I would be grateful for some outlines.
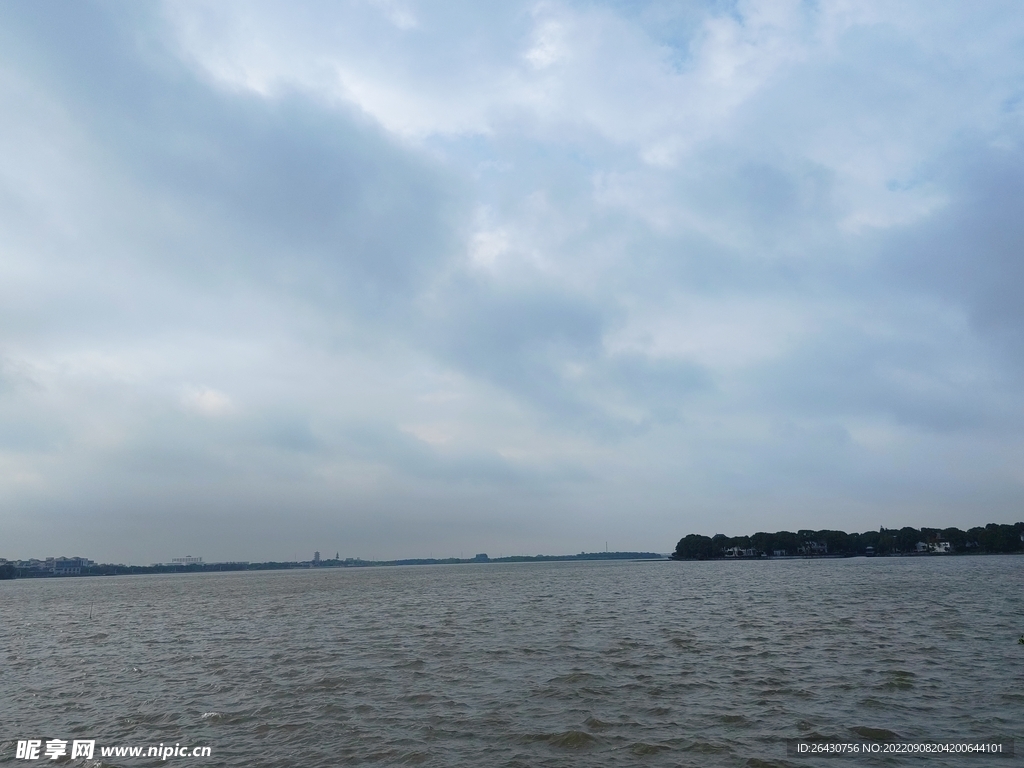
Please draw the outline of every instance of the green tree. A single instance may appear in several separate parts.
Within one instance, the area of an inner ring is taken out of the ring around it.
[[[922,533],[917,529],[910,527],[903,527],[895,535],[895,547],[897,551],[905,553],[916,551],[916,547],[917,543],[924,540]]]
[[[715,555],[711,538],[697,534],[689,534],[678,542],[673,557],[675,559],[700,559],[698,560],[709,559]]]
[[[711,538],[712,544],[712,557],[721,557],[725,549],[731,546],[730,542],[730,538],[722,534],[716,534]]]
[[[967,538],[967,534],[963,531],[955,527],[951,527],[942,530],[941,535],[942,540],[949,541],[952,551],[961,552],[966,549]]]

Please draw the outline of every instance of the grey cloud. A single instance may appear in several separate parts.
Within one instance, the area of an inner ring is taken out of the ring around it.
[[[980,139],[958,147],[943,159],[933,173],[941,180],[950,198],[948,205],[927,220],[903,233],[890,244],[886,255],[891,259],[892,273],[909,288],[934,293],[966,309],[979,332],[1011,344],[1016,351],[1018,365],[1024,360],[1024,271],[1024,156],[1019,147],[996,149]]]
[[[752,370],[746,384],[756,393],[755,400],[766,401],[783,413],[833,419],[876,420],[936,432],[1015,430],[1021,426],[1006,422],[1003,399],[1006,383],[978,377],[978,359],[938,340],[928,344],[913,338],[880,338],[855,327],[843,329],[833,328],[800,347],[798,351],[777,362]]]
[[[714,379],[709,371],[691,362],[681,360],[657,359],[637,354],[622,353],[612,356],[606,361],[604,374],[609,383],[641,402],[654,405],[662,410],[683,404],[694,393],[707,391],[714,388]]]
[[[349,456],[393,470],[403,477],[402,483],[412,479],[417,487],[426,492],[450,485],[487,488],[521,489],[530,492],[531,487],[573,483],[588,479],[588,473],[567,462],[557,462],[544,466],[509,461],[493,451],[486,450],[469,453],[456,449],[438,450],[388,424],[365,422],[340,425],[336,435],[337,445]]]
[[[98,242],[91,245],[129,250],[134,260],[159,259],[159,265],[189,282],[247,278],[373,314],[396,309],[396,300],[405,301],[451,248],[457,191],[441,170],[397,147],[366,119],[344,109],[324,110],[297,93],[272,100],[217,90],[159,48],[142,49],[134,26],[83,3],[59,18],[36,6],[23,7],[7,29],[9,38],[34,39],[32,73],[87,131],[104,166],[96,178],[97,192],[129,184],[145,201],[120,200],[129,215],[152,216],[145,203],[176,210],[173,220],[140,232],[136,222],[125,222],[117,204],[102,213],[135,242]],[[135,22],[146,27],[156,22],[147,18]]]
[[[603,335],[618,312],[614,305],[599,306],[592,300],[536,285],[515,289],[499,289],[483,281],[451,285],[426,328],[426,343],[444,360],[463,371],[482,378],[510,392],[558,422],[608,440],[642,432],[655,423],[678,418],[679,408],[693,393],[710,386],[709,374],[692,363],[656,359],[634,354],[608,354],[603,346]],[[609,407],[609,402],[643,412],[640,422],[619,417]]]
[[[325,440],[317,434],[309,418],[302,414],[282,413],[264,413],[255,429],[256,435],[270,446],[279,450],[304,454],[313,454],[324,451],[326,447]]]
[[[449,361],[462,369],[526,396],[533,402],[559,410],[579,407],[563,384],[557,367],[568,361],[594,355],[599,348],[604,320],[602,311],[584,298],[538,286],[518,290],[496,289],[484,282],[460,281],[448,289],[432,311],[432,322],[427,328],[431,333],[425,340]]]

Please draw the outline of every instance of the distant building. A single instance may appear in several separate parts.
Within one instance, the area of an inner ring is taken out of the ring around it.
[[[738,546],[736,546],[722,550],[725,557],[733,558],[744,557],[752,557],[756,556],[756,550],[752,548],[745,549]]]
[[[807,556],[822,556],[827,554],[827,545],[825,542],[813,541],[806,541],[798,550],[799,554]]]
[[[915,551],[918,553],[924,553],[930,551],[929,545],[925,542],[920,541],[915,544]]]
[[[947,554],[951,552],[951,546],[949,541],[936,541],[928,543],[928,551],[932,553]]]
[[[313,560],[313,564],[315,565],[319,565],[321,561],[320,551],[315,551],[314,553]]]
[[[177,565],[185,565],[202,564],[203,561],[202,557],[195,557],[188,555],[189,556],[172,558],[171,563]]]
[[[488,562],[490,557],[485,553],[475,554],[475,557],[472,559],[476,562]]]
[[[36,558],[32,558],[28,560],[20,560],[15,563],[18,568],[23,571],[35,571],[44,572],[48,570],[46,561],[40,560]]]
[[[52,557],[45,560],[43,570],[47,570],[54,575],[66,576],[69,575],[80,575],[83,567],[87,568],[94,563],[87,558],[77,557]]]

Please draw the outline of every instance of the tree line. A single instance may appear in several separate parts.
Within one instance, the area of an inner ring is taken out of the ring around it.
[[[1012,525],[992,523],[963,531],[957,528],[904,528],[852,533],[836,530],[800,530],[796,532],[780,531],[775,533],[759,532],[749,536],[730,537],[720,534],[710,537],[691,533],[678,541],[672,559],[693,560],[713,559],[728,557],[822,555],[852,556],[869,554],[886,555],[913,553],[919,550],[919,542],[926,545],[947,542],[949,551],[956,553],[1011,553],[1024,551],[1024,521]]]

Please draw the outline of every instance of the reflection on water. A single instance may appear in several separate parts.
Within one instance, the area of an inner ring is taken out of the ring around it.
[[[785,739],[822,735],[841,740],[883,738],[889,733],[916,740],[1014,738],[1024,721],[1024,647],[1016,642],[1024,627],[1024,556],[749,562],[539,563],[0,581],[0,623],[6,636],[0,655],[0,763],[13,763],[17,738],[96,738],[100,744],[210,744],[214,757],[202,764],[321,767],[363,763],[441,766],[551,766],[638,765],[729,766],[809,765],[807,760],[786,757]],[[961,765],[965,758],[928,758],[928,766]],[[871,761],[887,765],[919,764],[922,757]],[[136,759],[124,765],[162,764]]]

